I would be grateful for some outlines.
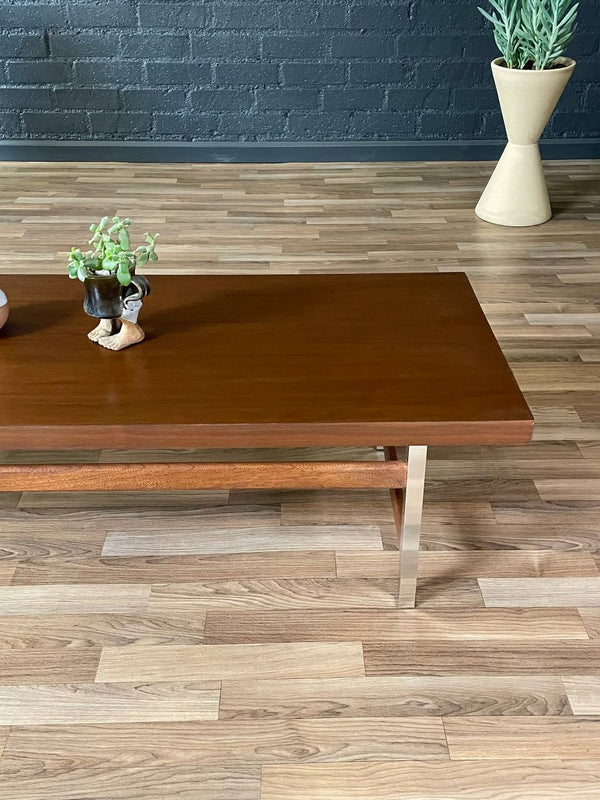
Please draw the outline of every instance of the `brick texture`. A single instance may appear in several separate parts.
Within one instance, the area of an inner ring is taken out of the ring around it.
[[[0,138],[155,140],[297,140],[494,139],[504,134],[488,62],[497,55],[491,32],[471,0],[2,0],[0,14]],[[553,137],[600,137],[600,74],[597,69],[600,23],[596,0],[590,0],[581,7],[579,30],[569,52],[579,64],[545,135]]]

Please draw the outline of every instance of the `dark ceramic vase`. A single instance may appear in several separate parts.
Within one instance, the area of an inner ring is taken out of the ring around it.
[[[84,279],[84,289],[85,293],[83,307],[85,312],[92,317],[106,319],[115,319],[120,317],[123,309],[122,300],[123,288],[115,275],[90,275]]]
[[[90,316],[103,319],[116,319],[122,316],[123,310],[123,301],[126,297],[131,300],[142,299],[150,293],[150,285],[145,277],[132,275],[132,283],[126,287],[120,284],[116,275],[107,275],[89,274],[84,281],[84,300],[83,307],[85,312]]]

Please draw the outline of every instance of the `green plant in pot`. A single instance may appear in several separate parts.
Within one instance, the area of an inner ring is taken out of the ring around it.
[[[132,248],[128,229],[132,219],[106,216],[89,227],[93,237],[88,242],[93,248],[84,252],[74,246],[70,251],[68,265],[69,278],[82,280],[84,287],[84,309],[87,314],[100,320],[99,324],[87,335],[90,339],[108,349],[119,350],[144,340],[144,333],[137,321],[143,298],[149,294],[150,286],[145,278],[136,274],[136,268],[158,259],[155,247],[157,235],[145,234],[145,244]]]
[[[476,208],[477,216],[489,222],[510,226],[530,226],[546,222],[552,215],[538,144],[541,135],[575,67],[575,62],[563,55],[574,34],[578,5],[570,0],[489,0],[491,10],[478,9],[492,25],[495,40],[502,56],[493,60],[491,65],[508,139],[508,144]]]

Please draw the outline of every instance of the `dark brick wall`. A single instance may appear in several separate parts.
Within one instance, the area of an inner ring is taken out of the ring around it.
[[[247,140],[491,139],[504,135],[488,64],[496,52],[491,33],[476,9],[476,0],[159,0],[42,0],[31,2],[0,0],[0,138]],[[579,31],[569,53],[579,60],[577,69],[546,134],[553,137],[595,137],[600,135],[600,77],[597,63],[600,31],[600,0],[582,0]]]

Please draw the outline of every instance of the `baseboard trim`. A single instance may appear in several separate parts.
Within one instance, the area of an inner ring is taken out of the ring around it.
[[[0,140],[0,161],[82,161],[151,162],[260,163],[362,161],[479,161],[496,160],[502,151],[505,140],[419,141],[285,142],[252,142],[94,141],[11,140]],[[546,139],[541,142],[542,158],[547,159],[600,159],[600,138],[581,139]]]

